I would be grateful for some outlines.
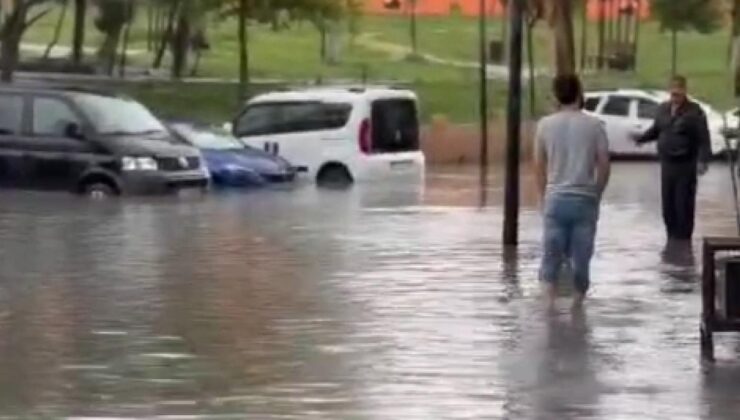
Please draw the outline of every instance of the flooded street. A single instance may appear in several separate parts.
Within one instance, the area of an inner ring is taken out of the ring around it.
[[[737,419],[740,412],[740,335],[718,336],[717,365],[708,371],[699,360],[700,266],[699,239],[695,244],[695,257],[666,252],[659,201],[659,172],[656,164],[616,164],[602,213],[593,273],[593,295],[582,317],[564,309],[556,316],[545,315],[537,284],[540,220],[529,185],[524,192],[519,252],[506,251],[501,247],[502,180],[494,175],[483,208],[475,170],[445,169],[430,171],[424,188],[393,185],[359,187],[347,192],[319,191],[310,185],[287,191],[216,194],[203,198],[164,198],[92,203],[68,195],[5,193],[0,208],[0,418],[93,418],[398,419]],[[728,168],[719,164],[700,182],[698,236],[736,233]]]

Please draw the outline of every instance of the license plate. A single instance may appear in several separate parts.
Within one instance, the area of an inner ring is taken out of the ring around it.
[[[404,160],[402,161],[392,161],[390,164],[391,168],[398,169],[405,168],[413,165],[413,161],[409,160]]]

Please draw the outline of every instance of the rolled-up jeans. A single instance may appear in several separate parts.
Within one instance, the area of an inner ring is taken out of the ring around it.
[[[590,284],[590,264],[594,249],[594,243],[599,213],[599,200],[595,197],[570,193],[551,193],[546,196],[544,208],[544,222],[543,255],[540,275],[543,282],[556,284],[564,262],[570,262],[576,290],[584,294],[588,291]]]

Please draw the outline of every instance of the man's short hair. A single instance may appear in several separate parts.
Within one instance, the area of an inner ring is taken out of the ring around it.
[[[558,102],[562,105],[571,105],[576,104],[581,100],[582,92],[582,86],[579,77],[573,74],[568,74],[564,75],[559,75],[554,78],[552,86],[553,92]]]
[[[671,77],[671,85],[674,85],[684,89],[687,88],[687,83],[688,85],[687,79],[685,76],[681,75],[675,75]]]

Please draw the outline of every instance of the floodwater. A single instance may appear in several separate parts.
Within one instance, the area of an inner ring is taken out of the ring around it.
[[[286,191],[216,194],[203,198],[133,199],[98,204],[58,194],[2,193],[0,215],[0,418],[449,419],[737,419],[740,415],[740,339],[732,334],[719,337],[716,366],[710,368],[700,363],[698,337],[700,304],[699,265],[688,252],[664,252],[656,164],[617,164],[603,208],[595,260],[593,296],[583,314],[570,314],[566,298],[559,313],[547,315],[538,296],[537,275],[540,221],[529,186],[524,190],[520,248],[515,252],[501,247],[501,177],[493,176],[482,207],[475,171],[462,169],[432,170],[423,187],[387,184],[344,191],[319,191],[309,185]],[[718,165],[701,181],[699,235],[734,234],[735,230],[728,168]]]

